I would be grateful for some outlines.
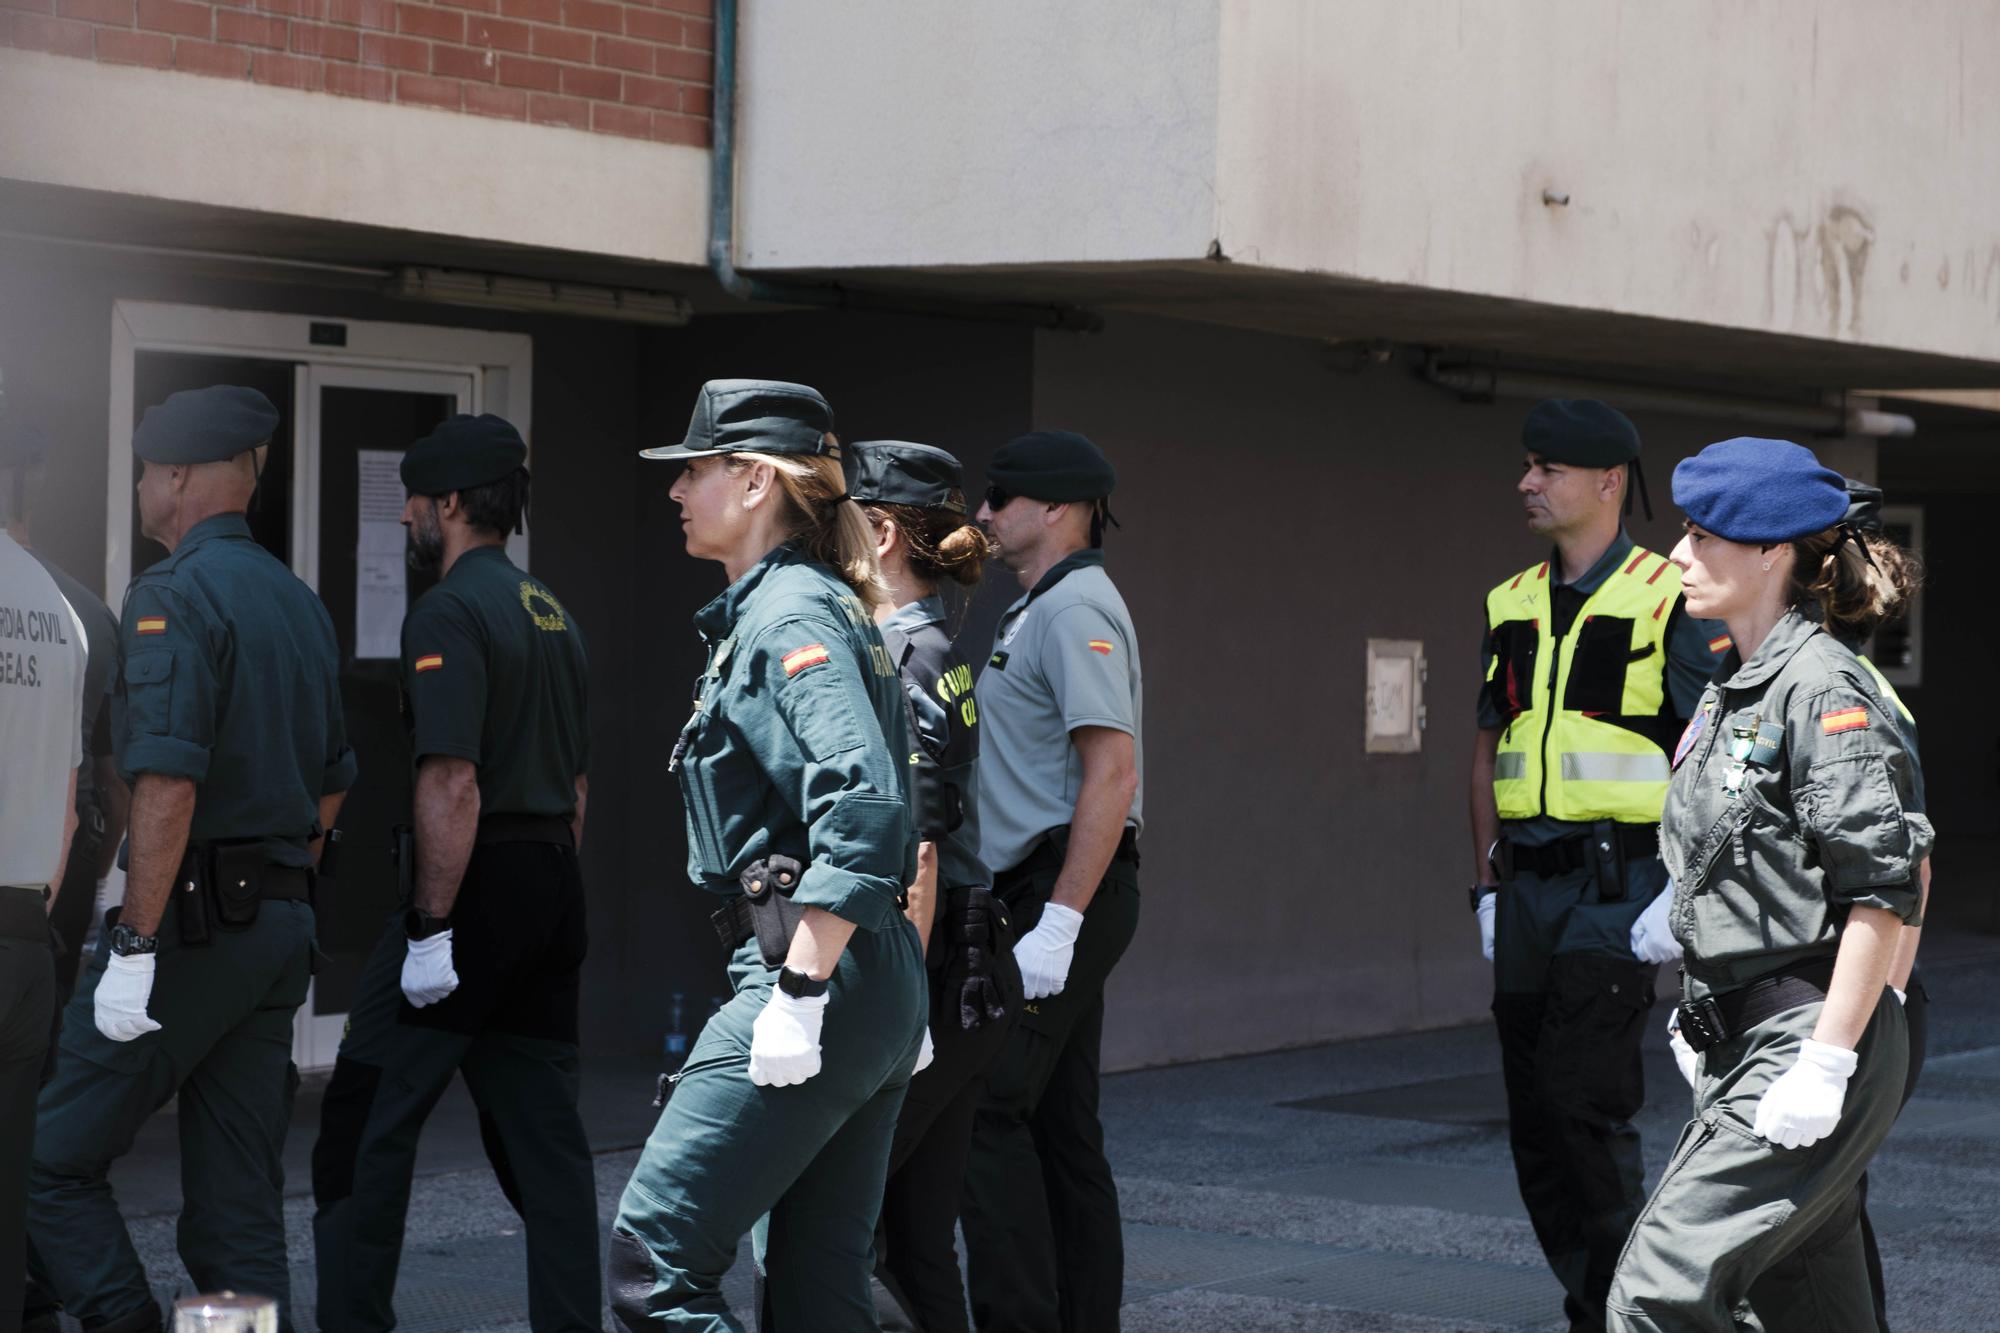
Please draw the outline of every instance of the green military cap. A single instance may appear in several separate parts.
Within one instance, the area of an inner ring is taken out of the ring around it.
[[[525,464],[528,449],[517,429],[505,419],[493,414],[470,415],[460,413],[445,420],[431,434],[407,449],[399,471],[406,490],[415,495],[439,496],[480,486],[506,477]]]
[[[856,443],[848,446],[843,462],[849,498],[864,503],[881,503],[941,508],[960,514],[965,513],[962,464],[946,450],[918,443],[882,440]]]
[[[1533,406],[1523,425],[1522,444],[1525,451],[1557,463],[1583,467],[1608,468],[1634,462],[1641,452],[1639,431],[1627,417],[1600,401],[1585,399],[1547,399]]]
[[[748,379],[712,380],[702,385],[685,438],[678,445],[658,446],[640,451],[641,458],[674,459],[733,453],[817,454],[840,457],[840,447],[829,438],[835,426],[830,406],[818,391],[802,384]]]
[[[132,437],[133,453],[146,462],[167,465],[188,465],[229,460],[269,442],[280,423],[280,412],[265,395],[253,388],[219,385],[177,392],[147,410]]]
[[[995,455],[986,472],[990,485],[1006,493],[1052,503],[1101,500],[1111,495],[1116,483],[1116,471],[1097,445],[1079,433],[1055,430],[1032,432],[1008,441]]]

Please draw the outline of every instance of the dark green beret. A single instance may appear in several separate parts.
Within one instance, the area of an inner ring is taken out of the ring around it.
[[[843,460],[848,494],[854,501],[941,508],[960,514],[967,512],[963,497],[963,471],[958,459],[942,449],[918,443],[885,440],[860,442],[848,446]]]
[[[500,416],[457,414],[445,420],[431,434],[408,448],[399,467],[405,490],[416,495],[440,496],[497,481],[525,465],[528,448],[516,428]]]
[[[1537,403],[1530,411],[1523,426],[1522,449],[1553,462],[1584,467],[1609,468],[1634,461],[1642,451],[1638,430],[1628,418],[1600,401],[1585,399],[1550,399]]]
[[[1849,502],[1844,521],[1860,532],[1879,534],[1883,532],[1882,508],[1883,492],[1879,487],[1848,477],[1845,481],[1845,489]]]
[[[168,465],[190,465],[231,459],[270,442],[280,422],[279,411],[263,393],[248,387],[221,385],[177,392],[146,411],[133,435],[133,453],[146,462]]]
[[[1054,503],[1098,500],[1111,495],[1116,483],[1116,471],[1100,449],[1083,435],[1067,431],[1038,431],[1017,437],[1001,447],[986,470],[989,484],[1009,494]]]
[[[839,457],[839,447],[825,439],[834,429],[832,410],[817,390],[795,383],[746,379],[711,380],[702,386],[683,442],[641,450],[641,458],[674,459],[729,453],[824,454]]]

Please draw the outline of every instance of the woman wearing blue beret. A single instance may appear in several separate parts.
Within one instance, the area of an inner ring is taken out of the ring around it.
[[[1796,1278],[1788,1292],[1758,1284],[1758,1312],[1772,1325],[1867,1331],[1876,1327],[1857,1216],[1857,1183],[1897,1114],[1909,1053],[1903,1012],[1887,982],[1903,926],[1920,919],[1919,871],[1935,840],[1929,820],[1915,809],[1920,778],[1892,706],[1851,648],[1909,600],[1912,566],[1892,543],[1848,526],[1844,480],[1795,443],[1743,438],[1713,444],[1675,470],[1673,497],[1687,514],[1686,533],[1674,552],[1690,614],[1724,620],[1734,643],[1677,746],[1662,826],[1661,850],[1676,883],[1671,928],[1686,950],[1683,1003],[1674,1012],[1675,1042],[1693,1051],[1694,1114],[1621,1256],[1609,1299],[1608,1327],[1615,1330],[1736,1330],[1752,1284],[1782,1257]]]

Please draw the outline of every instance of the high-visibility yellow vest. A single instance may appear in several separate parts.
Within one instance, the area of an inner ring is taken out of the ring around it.
[[[1560,640],[1554,634],[1549,563],[1530,568],[1494,588],[1486,597],[1492,660],[1487,677],[1488,697],[1505,722],[1496,757],[1494,788],[1500,818],[1514,820],[1546,816],[1566,821],[1656,824],[1661,816],[1670,774],[1670,749],[1680,729],[1666,692],[1667,631],[1681,587],[1680,570],[1656,554],[1633,545],[1598,589],[1588,596]]]
[[[1867,670],[1886,701],[1893,705],[1906,723],[1915,724],[1914,715],[1881,670],[1864,654],[1856,653],[1859,663]]]

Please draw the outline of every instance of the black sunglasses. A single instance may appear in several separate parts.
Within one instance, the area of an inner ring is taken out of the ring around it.
[[[989,485],[985,493],[985,503],[990,510],[996,513],[1001,510],[1014,498],[1011,494],[999,487]]]

